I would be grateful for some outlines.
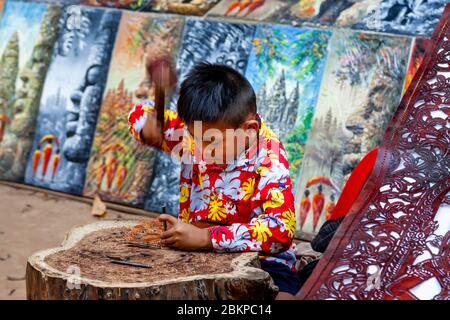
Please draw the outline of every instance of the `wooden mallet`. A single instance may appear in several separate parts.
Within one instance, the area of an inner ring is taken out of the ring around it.
[[[164,128],[164,117],[165,103],[166,95],[170,93],[176,85],[177,78],[173,62],[170,56],[163,56],[149,62],[146,67],[148,75],[152,82],[155,90],[155,106],[157,114],[157,119],[162,131]]]

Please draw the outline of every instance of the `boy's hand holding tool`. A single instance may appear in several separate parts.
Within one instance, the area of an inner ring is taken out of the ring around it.
[[[159,218],[159,221],[166,222],[168,227],[167,231],[163,232],[161,236],[161,243],[164,245],[183,250],[208,250],[212,249],[212,245],[208,228],[200,228],[193,225],[183,222],[172,216],[163,213]]]

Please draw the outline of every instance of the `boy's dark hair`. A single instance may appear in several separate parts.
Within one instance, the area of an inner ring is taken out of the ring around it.
[[[181,85],[179,98],[177,106],[178,113],[183,121],[188,124],[197,121],[214,122],[221,121],[234,127],[235,128],[241,125],[249,114],[256,114],[257,109],[255,92],[247,79],[237,71],[225,65],[202,62],[192,68]]]

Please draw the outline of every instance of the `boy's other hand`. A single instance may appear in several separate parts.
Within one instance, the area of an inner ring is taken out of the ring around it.
[[[196,250],[208,250],[212,249],[212,245],[208,228],[203,229],[181,221],[174,217],[163,213],[159,218],[160,221],[165,221],[168,225],[168,230],[162,233],[161,240],[163,245],[183,250],[193,251]]]

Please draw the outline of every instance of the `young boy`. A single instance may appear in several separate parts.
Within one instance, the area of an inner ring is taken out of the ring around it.
[[[130,131],[137,140],[147,145],[158,148],[181,158],[180,210],[178,219],[168,215],[161,215],[159,219],[169,223],[170,228],[162,234],[162,244],[185,250],[212,250],[217,252],[259,251],[262,269],[269,273],[280,290],[277,299],[292,299],[299,289],[299,280],[296,273],[296,260],[292,243],[295,227],[294,201],[285,150],[273,132],[265,126],[257,112],[255,93],[247,79],[231,68],[223,65],[200,63],[193,68],[181,85],[177,108],[178,112],[166,110],[163,131],[158,123],[152,102],[136,105],[129,115]],[[196,227],[207,222],[208,228]]]

